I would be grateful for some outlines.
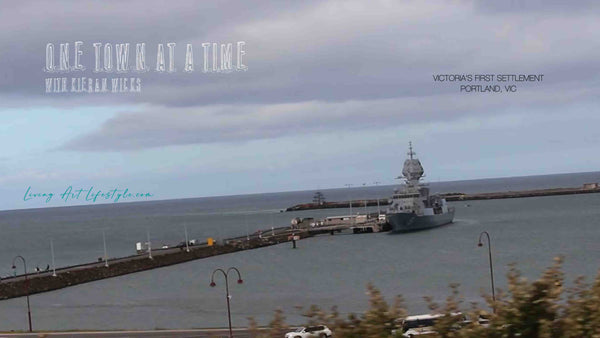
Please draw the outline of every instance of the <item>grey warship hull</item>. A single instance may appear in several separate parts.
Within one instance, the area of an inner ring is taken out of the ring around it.
[[[392,227],[391,231],[394,233],[399,233],[423,230],[433,228],[452,223],[454,216],[454,208],[449,208],[448,212],[440,214],[430,215],[418,215],[414,213],[395,213],[387,215],[387,221]]]

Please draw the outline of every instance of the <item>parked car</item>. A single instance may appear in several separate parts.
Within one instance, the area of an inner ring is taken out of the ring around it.
[[[444,316],[443,314],[427,314],[423,315],[408,316],[402,321],[401,330],[402,337],[406,337],[408,338],[420,336],[424,337],[431,336],[436,336],[436,333],[433,328],[435,324],[436,320]],[[462,313],[458,312],[450,315],[460,317],[461,324],[466,320],[465,316]],[[398,333],[397,330],[393,330],[391,335],[395,335]]]
[[[316,326],[300,327],[295,330],[296,331],[286,333],[284,338],[321,338],[332,337],[333,333],[327,326],[321,325]]]

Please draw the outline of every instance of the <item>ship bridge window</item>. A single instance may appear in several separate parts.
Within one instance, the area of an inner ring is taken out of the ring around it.
[[[394,195],[393,198],[414,198],[419,197],[419,194],[404,194],[400,195]]]

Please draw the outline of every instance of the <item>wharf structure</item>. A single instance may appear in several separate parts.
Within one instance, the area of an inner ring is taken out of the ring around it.
[[[315,220],[314,218],[296,218],[292,220],[292,227],[306,231],[310,234],[313,235],[324,233],[331,233],[340,232],[348,230],[355,234],[360,233],[374,233],[389,230],[386,220],[385,215],[380,213],[372,213],[368,214],[359,214],[335,216],[329,216],[319,220]]]

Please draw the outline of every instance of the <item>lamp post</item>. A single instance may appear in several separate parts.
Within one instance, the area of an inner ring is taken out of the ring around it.
[[[25,286],[27,303],[28,319],[29,328],[29,332],[32,332],[32,328],[31,313],[30,309],[29,292],[29,284],[26,266],[26,262],[24,258],[20,255],[18,255],[13,258],[12,267],[12,269],[14,269],[16,274],[16,267],[15,262],[17,258],[20,258],[23,262],[25,274]]]
[[[225,281],[226,290],[227,310],[228,314],[229,334],[229,338],[233,338],[232,329],[231,319],[230,306],[230,297],[228,285],[228,275],[231,270],[237,271],[238,279],[237,283],[242,285],[243,281],[240,274],[238,269],[234,267],[230,267],[227,271],[219,268],[214,270],[211,277],[211,281],[210,286],[215,288],[216,284],[214,281],[214,276],[216,272],[220,272],[224,275]]]
[[[349,192],[348,195],[350,197],[349,202],[350,213],[351,221],[352,226],[354,223],[352,208],[352,202],[351,197]],[[354,185],[352,184],[345,184],[346,188],[347,186],[350,191],[350,188]]]
[[[149,259],[153,259],[152,254],[151,242],[150,239],[149,231],[147,228],[147,241],[148,253],[148,257]]]
[[[380,202],[379,197],[377,197],[377,201],[378,215],[381,215],[380,206]],[[375,184],[376,188],[380,183],[381,182],[377,181],[373,183]]]
[[[247,233],[247,240],[249,243],[250,239],[249,230],[248,226],[247,215],[245,215],[245,225]]]
[[[494,302],[493,310],[495,313],[495,297],[493,267],[492,257],[491,250],[491,242],[489,233],[486,231],[484,231],[480,233],[479,237],[478,246],[481,247],[483,246],[482,239],[483,235],[485,234],[487,238],[488,244],[489,264],[490,268],[491,284],[492,294],[493,304]]]
[[[185,240],[186,248],[186,252],[190,252],[189,247],[189,242],[188,238],[187,227],[185,223],[184,224]]]
[[[54,277],[58,276],[56,275],[55,262],[54,249],[53,245],[53,241],[51,238],[50,240],[51,255],[52,261],[52,266],[53,272],[52,276]]]
[[[273,236],[275,235],[274,230],[273,214],[273,213],[270,214],[271,222],[271,228],[272,232],[271,235]]]
[[[109,267],[107,255],[106,240],[105,236],[105,232],[106,231],[102,230],[103,241],[104,257],[105,267],[107,268]]]

